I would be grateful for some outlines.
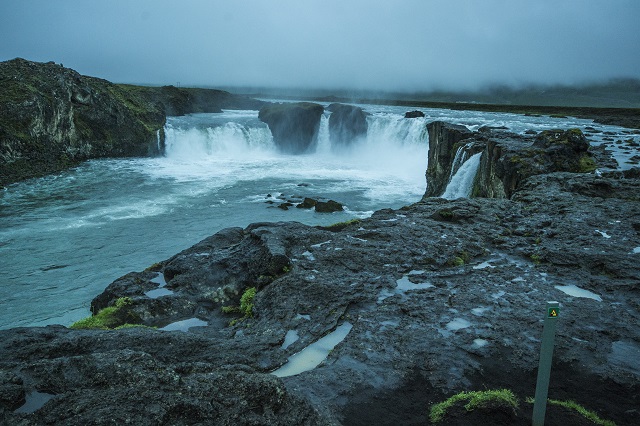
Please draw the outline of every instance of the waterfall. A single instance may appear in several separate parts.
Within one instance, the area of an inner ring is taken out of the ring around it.
[[[399,179],[409,179],[419,186],[424,185],[424,174],[427,164],[428,137],[425,118],[407,119],[400,114],[382,113],[372,114],[367,117],[368,129],[366,136],[357,140],[350,146],[334,149],[329,134],[329,113],[321,115],[315,151],[301,155],[284,154],[277,149],[268,126],[259,120],[257,111],[225,111],[219,114],[195,114],[178,117],[169,117],[165,126],[164,157],[181,163],[184,170],[198,163],[205,173],[211,162],[222,160],[242,163],[285,156],[290,157],[290,161],[304,161],[314,159],[318,164],[326,160],[335,167],[342,163],[345,171],[354,167],[376,173],[382,171],[391,173]]]
[[[481,152],[472,156],[460,166],[456,173],[454,174],[441,197],[448,199],[455,199],[465,197],[469,197],[471,193],[474,179],[480,164]]]
[[[456,152],[448,180],[450,183],[455,174],[459,169],[464,162],[469,158],[468,153],[468,148],[472,146],[472,142],[459,147]]]
[[[203,127],[199,126],[176,126],[170,123],[165,124],[165,155],[170,158],[175,157],[200,159],[211,156],[222,156],[241,157],[249,152],[273,150],[273,140],[269,130],[266,126],[252,126],[236,122],[228,122],[218,126]]]
[[[328,120],[328,114],[325,112],[321,117],[320,127],[318,133],[317,147],[316,151],[319,153],[329,153],[331,146]]]

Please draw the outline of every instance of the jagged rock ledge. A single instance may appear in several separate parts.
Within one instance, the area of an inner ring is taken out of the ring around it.
[[[509,198],[442,199],[430,197],[398,210],[383,209],[367,219],[320,229],[296,223],[261,223],[223,230],[169,259],[116,280],[91,303],[94,313],[121,302],[122,320],[158,327],[193,318],[206,325],[185,332],[143,328],[112,330],[71,330],[60,326],[0,330],[0,424],[110,424],[114,422],[142,424],[190,424],[210,422],[248,424],[390,424],[426,423],[430,405],[462,390],[511,389],[522,402],[517,411],[463,414],[447,419],[447,424],[492,423],[505,417],[508,424],[530,424],[531,408],[523,399],[533,396],[545,303],[551,299],[561,301],[549,397],[561,400],[574,400],[618,424],[633,424],[638,416],[639,395],[640,317],[640,171],[636,169],[622,173],[539,173],[521,179]],[[279,379],[269,374],[302,349],[347,322],[353,327],[317,368]],[[590,424],[559,407],[548,406],[548,424]],[[44,394],[52,398],[32,413],[18,412],[25,399]],[[498,132],[487,132],[485,146],[501,138]],[[257,292],[250,302],[241,299],[251,287]],[[161,281],[165,293],[154,293]]]

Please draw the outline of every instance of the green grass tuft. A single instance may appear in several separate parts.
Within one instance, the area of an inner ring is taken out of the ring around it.
[[[461,392],[440,403],[436,404],[431,408],[430,415],[430,419],[432,423],[438,423],[442,421],[449,410],[458,403],[467,401],[464,407],[468,412],[478,408],[494,408],[503,407],[516,409],[519,404],[517,399],[511,390],[504,389],[499,390],[476,391],[468,392]]]
[[[617,426],[613,421],[607,420],[601,418],[594,412],[587,409],[581,405],[572,400],[562,401],[559,400],[547,399],[548,404],[553,405],[560,406],[577,412],[585,418],[597,425],[606,426]],[[535,399],[530,397],[526,399],[527,403],[533,404],[535,401]]]

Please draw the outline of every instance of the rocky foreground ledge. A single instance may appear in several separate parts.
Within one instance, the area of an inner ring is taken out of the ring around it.
[[[461,406],[453,407],[441,424],[530,424],[532,406],[525,398],[533,397],[545,304],[549,299],[561,302],[549,398],[562,401],[573,400],[618,425],[638,424],[640,400],[640,182],[638,169],[601,174],[554,171],[547,174],[538,169],[520,179],[507,198],[445,199],[430,197],[399,210],[379,210],[371,218],[322,228],[295,223],[261,223],[223,230],[173,257],[115,281],[91,303],[95,321],[109,311],[108,321],[93,324],[111,328],[132,323],[156,328],[130,327],[102,330],[78,330],[57,326],[0,330],[0,424],[244,424],[369,425],[428,424],[430,406],[464,390],[510,389],[519,400],[518,408],[488,408],[467,413]],[[309,370],[295,374],[285,368],[296,363],[292,356],[325,336],[334,341],[325,344],[324,361]],[[593,424],[570,409],[551,404],[547,410],[547,425]],[[487,130],[480,140],[494,152],[497,145],[530,147],[534,140]],[[537,165],[546,155],[539,146],[531,158]],[[447,138],[430,141],[435,151]]]

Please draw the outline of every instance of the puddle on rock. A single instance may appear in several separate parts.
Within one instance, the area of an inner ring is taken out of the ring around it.
[[[434,285],[428,282],[420,283],[414,283],[410,281],[408,277],[411,275],[418,275],[425,272],[421,270],[414,270],[416,271],[411,271],[400,279],[396,280],[396,287],[391,290],[386,288],[382,289],[378,295],[377,303],[380,303],[386,299],[392,296],[400,294],[405,295],[405,292],[413,290],[419,290],[426,289],[434,287]]]
[[[191,318],[189,319],[183,320],[172,323],[166,326],[158,329],[164,331],[178,331],[187,332],[190,328],[194,327],[198,327],[207,326],[208,322],[201,320],[197,318]]]
[[[496,267],[492,265],[488,262],[490,261],[486,261],[472,267],[474,268],[472,269],[477,270],[489,268],[494,268]]]
[[[33,413],[44,406],[47,402],[55,396],[55,395],[47,393],[34,391],[27,394],[25,403],[20,407],[13,412],[16,413]]]
[[[475,315],[480,316],[484,315],[482,314],[487,311],[493,309],[489,307],[479,307],[478,308],[474,308],[470,311]]]
[[[174,294],[174,292],[168,289],[164,288],[166,284],[163,273],[157,273],[157,276],[150,281],[150,282],[158,284],[159,288],[155,289],[145,292],[145,295],[152,299],[160,298],[158,297]]]
[[[159,288],[157,289],[151,290],[145,293],[146,296],[152,299],[156,299],[162,296],[170,295],[174,294],[174,292],[165,288]]]
[[[345,338],[352,328],[352,323],[345,322],[330,333],[305,348],[301,351],[288,358],[288,362],[278,369],[271,373],[278,377],[286,377],[296,375],[313,369],[326,359],[332,349]]]
[[[460,318],[456,318],[450,322],[446,324],[446,329],[450,331],[455,331],[472,326],[470,322],[464,319]]]
[[[473,344],[474,344],[473,346],[477,348],[480,348],[488,345],[489,342],[487,340],[478,338],[476,339],[474,339]]]
[[[575,297],[588,298],[601,302],[602,298],[597,294],[587,290],[578,287],[574,285],[570,285],[560,286],[556,285],[555,288],[571,296]]]
[[[295,330],[289,330],[286,334],[282,345],[281,348],[284,349],[288,348],[291,344],[295,343],[299,338],[298,332]]]

